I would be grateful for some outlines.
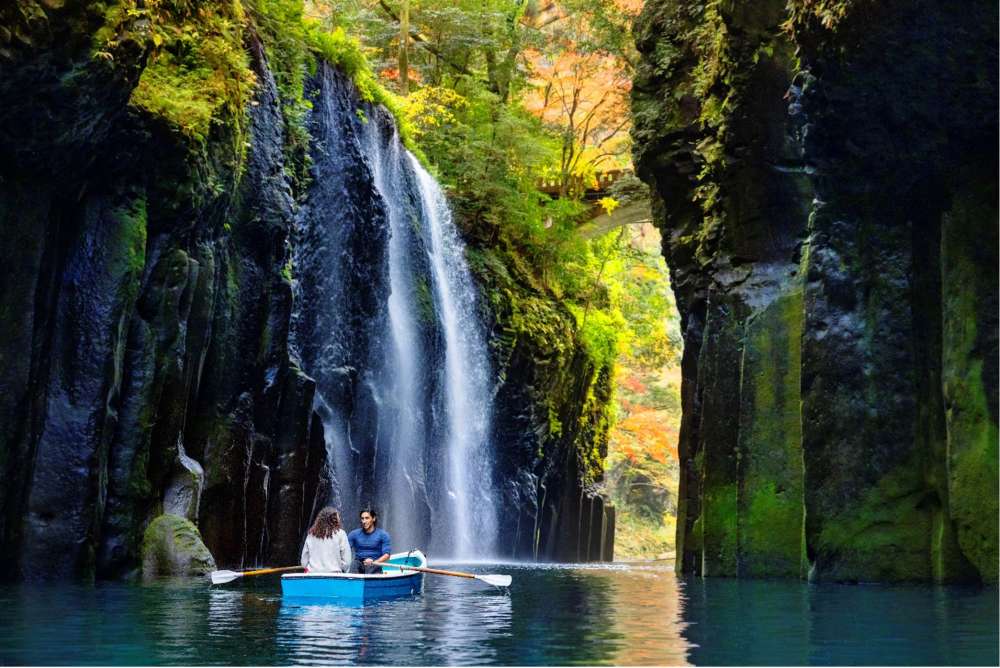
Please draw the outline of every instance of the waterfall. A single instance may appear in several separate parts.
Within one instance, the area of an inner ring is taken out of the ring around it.
[[[396,551],[419,547],[438,557],[484,557],[493,554],[497,526],[490,444],[491,376],[485,334],[476,314],[478,298],[445,197],[431,176],[402,145],[392,119],[386,111],[361,101],[346,78],[323,66],[314,81],[311,120],[313,181],[297,219],[293,262],[296,281],[292,336],[293,350],[304,371],[316,380],[315,411],[323,422],[332,486],[328,497],[339,507],[349,528],[356,523],[358,509],[371,502],[379,511],[380,525],[391,533]]]
[[[447,424],[446,443],[448,497],[453,500],[454,513],[447,519],[453,530],[455,557],[487,556],[493,552],[497,523],[494,492],[491,482],[492,462],[488,439],[490,434],[491,374],[484,337],[476,311],[477,295],[465,259],[465,249],[454,226],[447,200],[437,183],[412,154],[408,154],[410,164],[417,176],[425,220],[429,226],[430,245],[428,253],[433,271],[436,304],[445,338],[444,388]]]
[[[362,147],[372,170],[375,186],[385,202],[389,224],[389,292],[388,297],[389,341],[379,360],[372,360],[376,364],[382,363],[378,393],[382,406],[379,415],[380,430],[379,449],[385,448],[389,451],[376,453],[376,465],[384,461],[389,469],[382,475],[376,470],[375,480],[386,483],[381,520],[393,523],[395,547],[405,549],[420,546],[421,519],[414,509],[420,504],[425,486],[423,475],[425,440],[424,418],[425,408],[423,386],[425,353],[415,311],[417,290],[410,250],[414,244],[412,224],[420,212],[412,200],[404,163],[401,159],[401,145],[394,126],[380,124],[376,118],[365,124],[362,136]]]

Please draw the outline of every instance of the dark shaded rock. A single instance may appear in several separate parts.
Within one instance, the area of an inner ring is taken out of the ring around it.
[[[145,49],[126,34],[110,60],[93,53],[93,34],[105,17],[76,2],[43,11],[44,20],[20,35],[39,35],[0,53],[6,103],[0,115],[0,177],[1,253],[20,270],[19,279],[0,285],[0,306],[8,316],[0,333],[0,417],[0,465],[6,482],[0,490],[0,557],[7,577],[122,576],[138,566],[144,529],[164,508],[197,519],[223,564],[292,559],[318,496],[325,448],[311,433],[312,382],[293,367],[287,347],[292,295],[286,269],[293,204],[283,168],[283,128],[276,90],[258,41],[246,40],[260,85],[245,126],[235,119],[218,123],[203,145],[195,145],[156,118],[128,105],[129,94],[144,69]],[[247,167],[242,173],[233,154],[239,127],[249,127]],[[191,476],[185,457],[205,466],[204,493],[199,504]]]
[[[597,367],[576,336],[576,323],[572,314],[555,298],[541,289],[519,267],[518,261],[488,248],[469,248],[469,265],[481,286],[484,318],[490,325],[489,345],[498,377],[492,438],[498,443],[495,486],[502,494],[499,549],[501,557],[524,560],[581,562],[613,560],[614,507],[607,503],[599,490],[607,448],[612,385],[609,367]]]
[[[224,568],[296,561],[305,530],[318,508],[343,496],[361,504],[386,483],[386,428],[379,421],[375,375],[386,374],[387,219],[357,137],[369,131],[387,146],[396,134],[390,114],[363,101],[347,77],[321,62],[309,84],[312,184],[296,204],[286,174],[308,171],[306,156],[289,165],[289,144],[301,147],[303,128],[286,128],[277,87],[251,20],[244,28],[244,44],[258,85],[247,108],[220,105],[203,135],[184,132],[169,117],[129,103],[154,42],[143,17],[109,26],[115,3],[17,1],[0,12],[0,258],[10,269],[0,288],[0,572],[7,578],[120,577],[138,569],[159,573],[208,569],[212,552]],[[573,560],[611,558],[614,515],[596,492],[606,440],[611,384],[608,368],[597,369],[573,336],[572,319],[552,295],[534,294],[560,338],[553,345],[541,330],[514,343],[502,332],[511,311],[492,317],[505,412],[497,422],[497,442],[513,442],[496,479],[516,481],[507,487],[518,508],[518,521],[503,524],[503,539],[517,556]],[[417,279],[408,298],[421,304],[418,340],[430,360],[418,389],[441,411],[440,351],[444,349],[427,280],[430,261],[424,252],[407,268]],[[425,535],[446,486],[416,475],[410,491],[420,518],[414,535]],[[403,174],[402,197],[411,225],[403,243],[424,249],[412,170]],[[355,440],[346,450],[349,467],[327,461],[327,426],[340,423]],[[430,458],[441,456],[441,421],[427,419],[422,427]],[[316,307],[332,298],[341,305],[335,310]]]
[[[633,93],[637,167],[659,198],[654,204],[681,314],[685,341],[677,566],[686,572],[725,575],[800,575],[831,580],[996,580],[997,305],[996,194],[997,142],[997,7],[992,3],[923,2],[870,5],[767,2],[750,7],[649,1],[637,26],[641,62]]]

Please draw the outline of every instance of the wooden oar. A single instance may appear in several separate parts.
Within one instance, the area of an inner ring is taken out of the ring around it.
[[[402,570],[411,570],[435,574],[453,576],[480,580],[497,587],[510,587],[513,578],[509,575],[487,574],[483,575],[429,568],[402,565],[385,562],[380,562],[378,566],[396,568]]]
[[[292,566],[288,567],[268,568],[241,572],[225,570],[215,571],[210,574],[212,584],[222,584],[230,582],[238,578],[299,570],[303,570],[303,566]]]

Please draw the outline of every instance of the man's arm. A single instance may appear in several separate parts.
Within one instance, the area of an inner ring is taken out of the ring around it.
[[[379,563],[384,562],[390,558],[391,550],[391,540],[387,532],[386,533],[383,529],[381,537],[381,547],[382,555],[374,562]]]

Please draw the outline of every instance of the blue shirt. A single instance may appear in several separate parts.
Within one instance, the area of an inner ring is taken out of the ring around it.
[[[384,554],[391,554],[391,541],[388,532],[376,527],[371,533],[365,533],[363,529],[357,528],[350,532],[348,536],[348,541],[355,554],[355,558],[361,560],[368,558],[377,559]]]

